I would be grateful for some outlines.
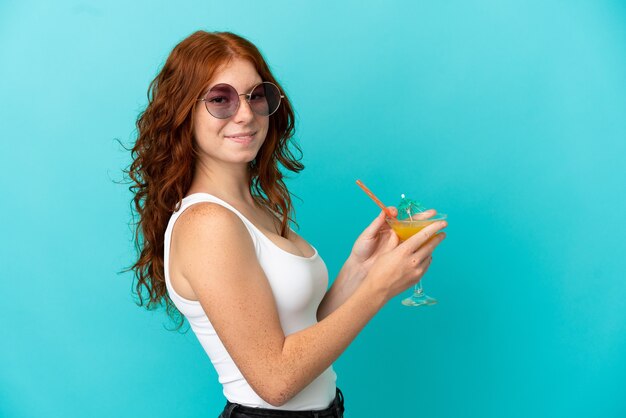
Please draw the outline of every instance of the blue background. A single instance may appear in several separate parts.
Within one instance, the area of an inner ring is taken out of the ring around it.
[[[302,201],[295,200],[301,234],[320,250],[334,278],[357,235],[379,212],[353,182],[359,177],[390,205],[404,192],[449,215],[448,238],[436,252],[423,286],[441,302],[433,308],[405,309],[396,298],[383,309],[334,365],[347,400],[347,417],[543,417],[626,417],[626,244],[626,168],[626,3],[616,0],[562,1],[462,0],[401,2],[361,1],[207,1],[59,2],[3,0],[0,4],[1,241],[0,417],[215,417],[225,403],[214,371],[194,335],[167,331],[168,322],[163,312],[147,312],[132,303],[130,274],[117,274],[134,260],[128,190],[117,183],[131,158],[114,139],[130,145],[134,138],[134,120],[146,103],[146,89],[174,45],[197,29],[235,31],[257,44],[294,104],[306,170],[287,184]]]

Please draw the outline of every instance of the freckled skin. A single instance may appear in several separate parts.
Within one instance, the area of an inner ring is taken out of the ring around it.
[[[283,332],[270,285],[257,259],[252,240],[244,224],[234,213],[219,205],[211,203],[198,203],[185,210],[174,226],[170,254],[170,275],[177,292],[191,300],[198,300],[235,363],[255,392],[268,403],[279,407],[290,400],[330,366],[348,346],[372,317],[394,296],[415,284],[427,270],[430,255],[445,235],[429,240],[443,225],[434,223],[401,244],[384,220],[384,213],[378,216],[357,240],[349,257],[320,305],[317,324],[287,336]],[[189,193],[206,191],[218,196],[227,196],[244,215],[265,229],[275,242],[287,251],[303,254],[311,247],[295,233],[287,239],[271,234],[276,221],[253,204],[247,183],[246,171],[248,162],[254,158],[267,134],[268,119],[254,115],[246,104],[242,104],[234,116],[223,121],[210,117],[200,101],[194,112],[194,134],[199,144],[200,156]],[[227,82],[241,92],[249,85],[259,81],[260,77],[249,63],[235,60],[232,65],[217,73],[215,82]],[[223,136],[247,129],[260,132],[250,147],[231,143]]]
[[[383,255],[374,263],[367,276],[351,295],[329,315],[316,325],[285,337],[281,327],[271,289],[255,255],[253,243],[244,225],[235,214],[217,204],[199,203],[186,210],[176,224],[176,237],[173,243],[184,267],[183,272],[229,353],[255,392],[272,405],[282,405],[294,396],[331,365],[347,347],[365,325],[390,298],[414,284],[416,276],[424,273],[412,265],[411,259],[427,259],[441,239],[433,240],[422,246],[434,232],[436,225],[425,228],[423,237],[416,236],[406,241],[407,247],[399,246]],[[345,279],[350,273],[349,269],[344,271]]]

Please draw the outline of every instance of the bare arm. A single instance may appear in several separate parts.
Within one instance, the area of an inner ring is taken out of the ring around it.
[[[249,233],[237,216],[221,206],[209,203],[201,203],[188,208],[176,224],[173,244],[181,261],[182,270],[229,353],[248,382],[260,397],[275,406],[282,405],[298,393],[332,364],[354,339],[366,324],[391,297],[409,287],[426,269],[430,252],[392,251],[369,271],[368,276],[347,300],[317,324],[286,337],[283,333],[270,286],[258,262]],[[412,262],[405,262],[408,256]]]
[[[355,261],[353,257],[349,257],[344,264],[332,285],[327,291],[318,308],[317,315],[318,321],[321,321],[345,302],[358,288],[366,275],[366,272],[362,265]]]

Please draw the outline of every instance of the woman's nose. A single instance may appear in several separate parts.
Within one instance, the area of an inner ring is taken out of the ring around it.
[[[235,121],[248,121],[254,118],[254,113],[252,110],[245,94],[241,94],[239,98],[239,106],[234,116]]]

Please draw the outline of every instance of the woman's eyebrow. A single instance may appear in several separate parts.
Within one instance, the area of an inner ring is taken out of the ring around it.
[[[249,93],[254,87],[263,82],[262,80],[256,82],[245,89],[244,90],[245,93]],[[222,82],[218,82],[213,84],[209,87],[209,90],[213,88],[218,85],[223,84],[227,84],[232,86],[231,84]]]
[[[246,89],[243,91],[247,92],[250,92],[254,87],[263,82],[264,81],[259,81],[257,82],[256,82]]]

